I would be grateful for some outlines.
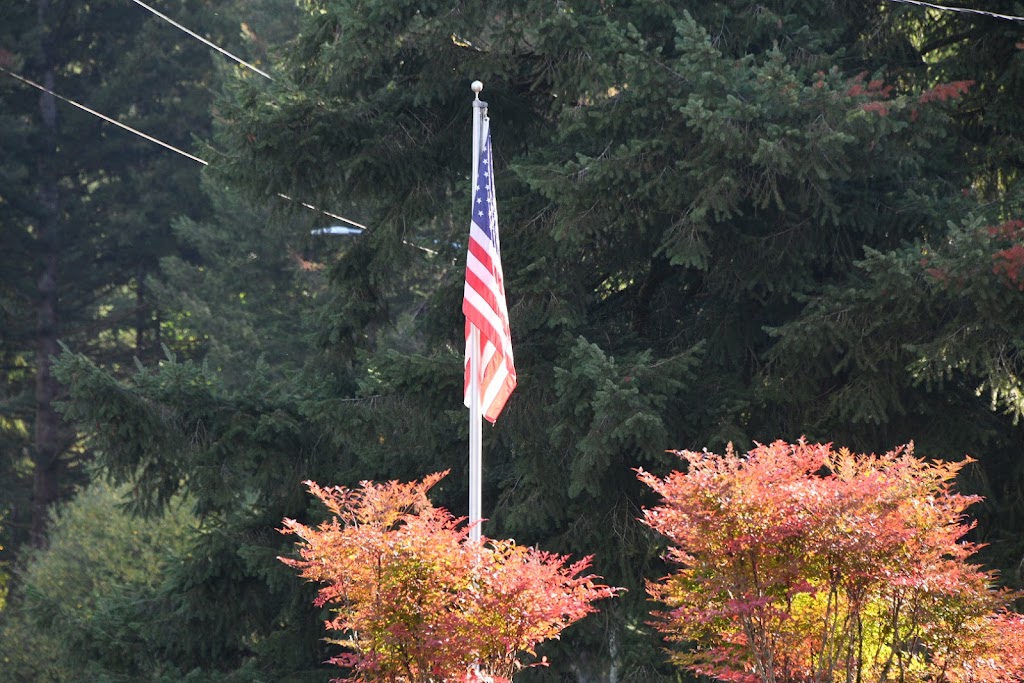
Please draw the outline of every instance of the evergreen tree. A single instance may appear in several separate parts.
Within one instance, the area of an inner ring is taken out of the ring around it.
[[[11,526],[27,521],[29,493],[25,488],[25,450],[30,441],[33,387],[31,330],[22,324],[25,309],[29,307],[33,284],[30,278],[30,234],[27,229],[31,202],[11,190],[26,182],[32,173],[31,158],[27,152],[29,145],[27,117],[11,114],[20,111],[33,111],[37,105],[34,98],[13,79],[3,76],[0,80],[0,148],[3,154],[0,170],[0,334],[0,438],[0,513],[5,519],[1,544],[10,550]],[[0,8],[0,45],[14,45],[16,27],[25,26],[29,7],[21,2]],[[0,68],[11,69],[17,67],[16,55],[8,49],[0,49]]]
[[[31,510],[19,502],[15,524],[30,524],[33,543],[44,544],[47,508],[62,495],[62,480],[75,463],[73,432],[60,422],[53,405],[59,391],[50,371],[50,359],[59,351],[58,340],[89,346],[104,362],[124,361],[126,354],[147,352],[156,339],[156,323],[140,284],[143,274],[155,264],[154,255],[173,248],[146,205],[126,211],[117,206],[161,176],[166,201],[184,189],[181,167],[196,178],[190,162],[153,155],[143,143],[60,101],[56,94],[38,92],[5,76],[4,91],[13,106],[5,108],[21,141],[4,149],[3,168],[13,176],[4,189],[5,231],[12,248],[3,252],[7,301],[4,351],[17,391],[5,405],[5,434],[17,440],[8,457],[16,464],[27,452],[30,465]],[[128,82],[130,71],[153,69],[152,53],[137,29],[145,23],[126,6],[100,3],[86,6],[42,0],[33,7],[22,5],[8,11],[10,32],[20,34],[5,52],[6,68],[66,97],[92,106],[137,127],[156,126],[164,95],[140,89],[141,75]],[[180,146],[188,146],[188,117],[180,117],[182,128],[161,133]],[[21,464],[14,482],[27,475]],[[162,80],[167,84],[180,83],[180,78]]]
[[[250,375],[249,384],[237,389],[224,389],[217,373],[203,365],[166,359],[158,368],[141,370],[127,384],[117,380],[82,354],[63,354],[58,367],[63,382],[71,389],[64,415],[75,423],[102,425],[89,431],[88,446],[110,478],[131,484],[130,511],[138,515],[162,515],[175,496],[184,493],[202,526],[187,539],[188,549],[164,574],[159,593],[166,613],[174,616],[164,632],[174,634],[159,643],[161,660],[204,681],[326,681],[332,676],[321,664],[328,658],[320,641],[321,617],[309,608],[313,592],[296,583],[290,571],[275,558],[288,552],[287,541],[275,531],[282,517],[308,518],[307,505],[300,480],[319,473],[331,481],[350,478],[348,461],[338,456],[322,429],[312,427],[304,413],[308,390],[278,386],[261,375],[259,364]]]
[[[173,218],[198,219],[210,210],[198,187],[199,169],[195,162],[128,133],[59,99],[66,97],[186,151],[195,137],[208,137],[211,125],[210,102],[221,58],[204,45],[137,5],[103,2],[86,5],[50,0],[3,7],[4,44],[0,64],[5,70],[0,95],[4,100],[3,193],[0,208],[4,225],[0,293],[3,314],[2,365],[4,388],[0,425],[5,486],[3,507],[11,511],[11,529],[30,528],[34,544],[44,544],[46,509],[83,476],[74,472],[83,455],[75,449],[75,432],[61,422],[53,407],[60,391],[50,373],[50,358],[58,353],[60,340],[118,371],[130,365],[131,358],[159,359],[164,342],[177,343],[173,322],[163,319],[147,280],[158,271],[160,259],[181,249],[170,224]],[[186,24],[201,26],[209,39],[237,50],[247,42],[259,56],[258,33],[201,4],[181,2],[164,9]],[[255,18],[267,14],[273,3],[252,3]],[[58,94],[43,94],[15,76],[27,78]],[[266,23],[277,29],[286,22],[280,17]],[[24,539],[24,534],[9,545],[14,550]]]
[[[200,221],[181,216],[172,226],[175,236],[185,248],[183,256],[167,256],[160,263],[160,275],[147,282],[175,337],[171,345],[205,362],[227,386],[242,387],[250,380],[254,362],[264,363],[266,371],[279,380],[300,372],[314,350],[313,343],[316,304],[326,289],[325,263],[338,248],[329,237],[315,237],[299,232],[320,214],[299,215],[283,230],[280,224],[275,227],[268,210],[262,210],[211,182],[203,182],[203,189],[214,208],[210,219]]]

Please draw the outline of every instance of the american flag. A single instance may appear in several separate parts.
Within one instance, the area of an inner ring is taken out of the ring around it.
[[[474,191],[463,305],[463,311],[466,317],[466,349],[464,387],[465,405],[471,405],[471,327],[479,329],[479,353],[480,391],[479,402],[481,414],[493,424],[517,384],[502,271],[489,128],[485,128],[484,144],[479,161],[476,186]]]

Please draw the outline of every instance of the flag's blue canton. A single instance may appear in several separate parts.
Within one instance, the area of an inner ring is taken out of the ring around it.
[[[474,204],[476,208],[473,219],[476,225],[494,242],[494,234],[491,227],[493,208],[491,183],[492,169],[490,142],[489,137],[480,159],[480,172],[475,190]]]

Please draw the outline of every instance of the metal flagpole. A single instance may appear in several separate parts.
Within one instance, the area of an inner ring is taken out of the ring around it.
[[[480,523],[482,510],[482,425],[480,401],[480,354],[479,331],[475,325],[470,324],[470,333],[468,341],[470,356],[470,402],[469,449],[469,507],[470,541],[480,542],[481,537]],[[478,181],[478,166],[481,152],[483,121],[486,114],[487,104],[479,99],[479,94],[483,88],[482,82],[474,81],[471,86],[475,94],[473,104],[472,193],[475,193]]]

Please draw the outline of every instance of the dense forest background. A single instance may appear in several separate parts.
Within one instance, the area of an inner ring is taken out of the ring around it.
[[[292,551],[277,530],[283,517],[318,519],[301,481],[351,485],[366,479],[410,479],[449,468],[436,502],[465,515],[468,425],[462,402],[462,289],[469,201],[471,80],[484,81],[494,143],[503,258],[520,385],[494,428],[485,428],[484,509],[487,534],[578,556],[593,553],[598,574],[629,591],[545,651],[553,665],[523,676],[577,681],[677,680],[648,625],[644,580],[662,575],[663,543],[637,520],[649,499],[632,468],[664,473],[679,463],[668,451],[806,437],[862,451],[883,451],[912,440],[922,457],[976,457],[960,488],[986,497],[974,510],[983,558],[1010,586],[1024,584],[1024,107],[1024,20],[886,1],[768,2],[353,0],[163,0],[152,7],[248,62],[234,62],[135,2],[39,0],[0,4],[0,586],[0,681],[325,681],[333,676],[312,591],[275,557]],[[75,101],[192,155],[189,159],[61,100]],[[359,236],[313,236],[313,230],[347,222],[368,226]],[[1020,1],[992,0],[985,11],[1022,16]]]

